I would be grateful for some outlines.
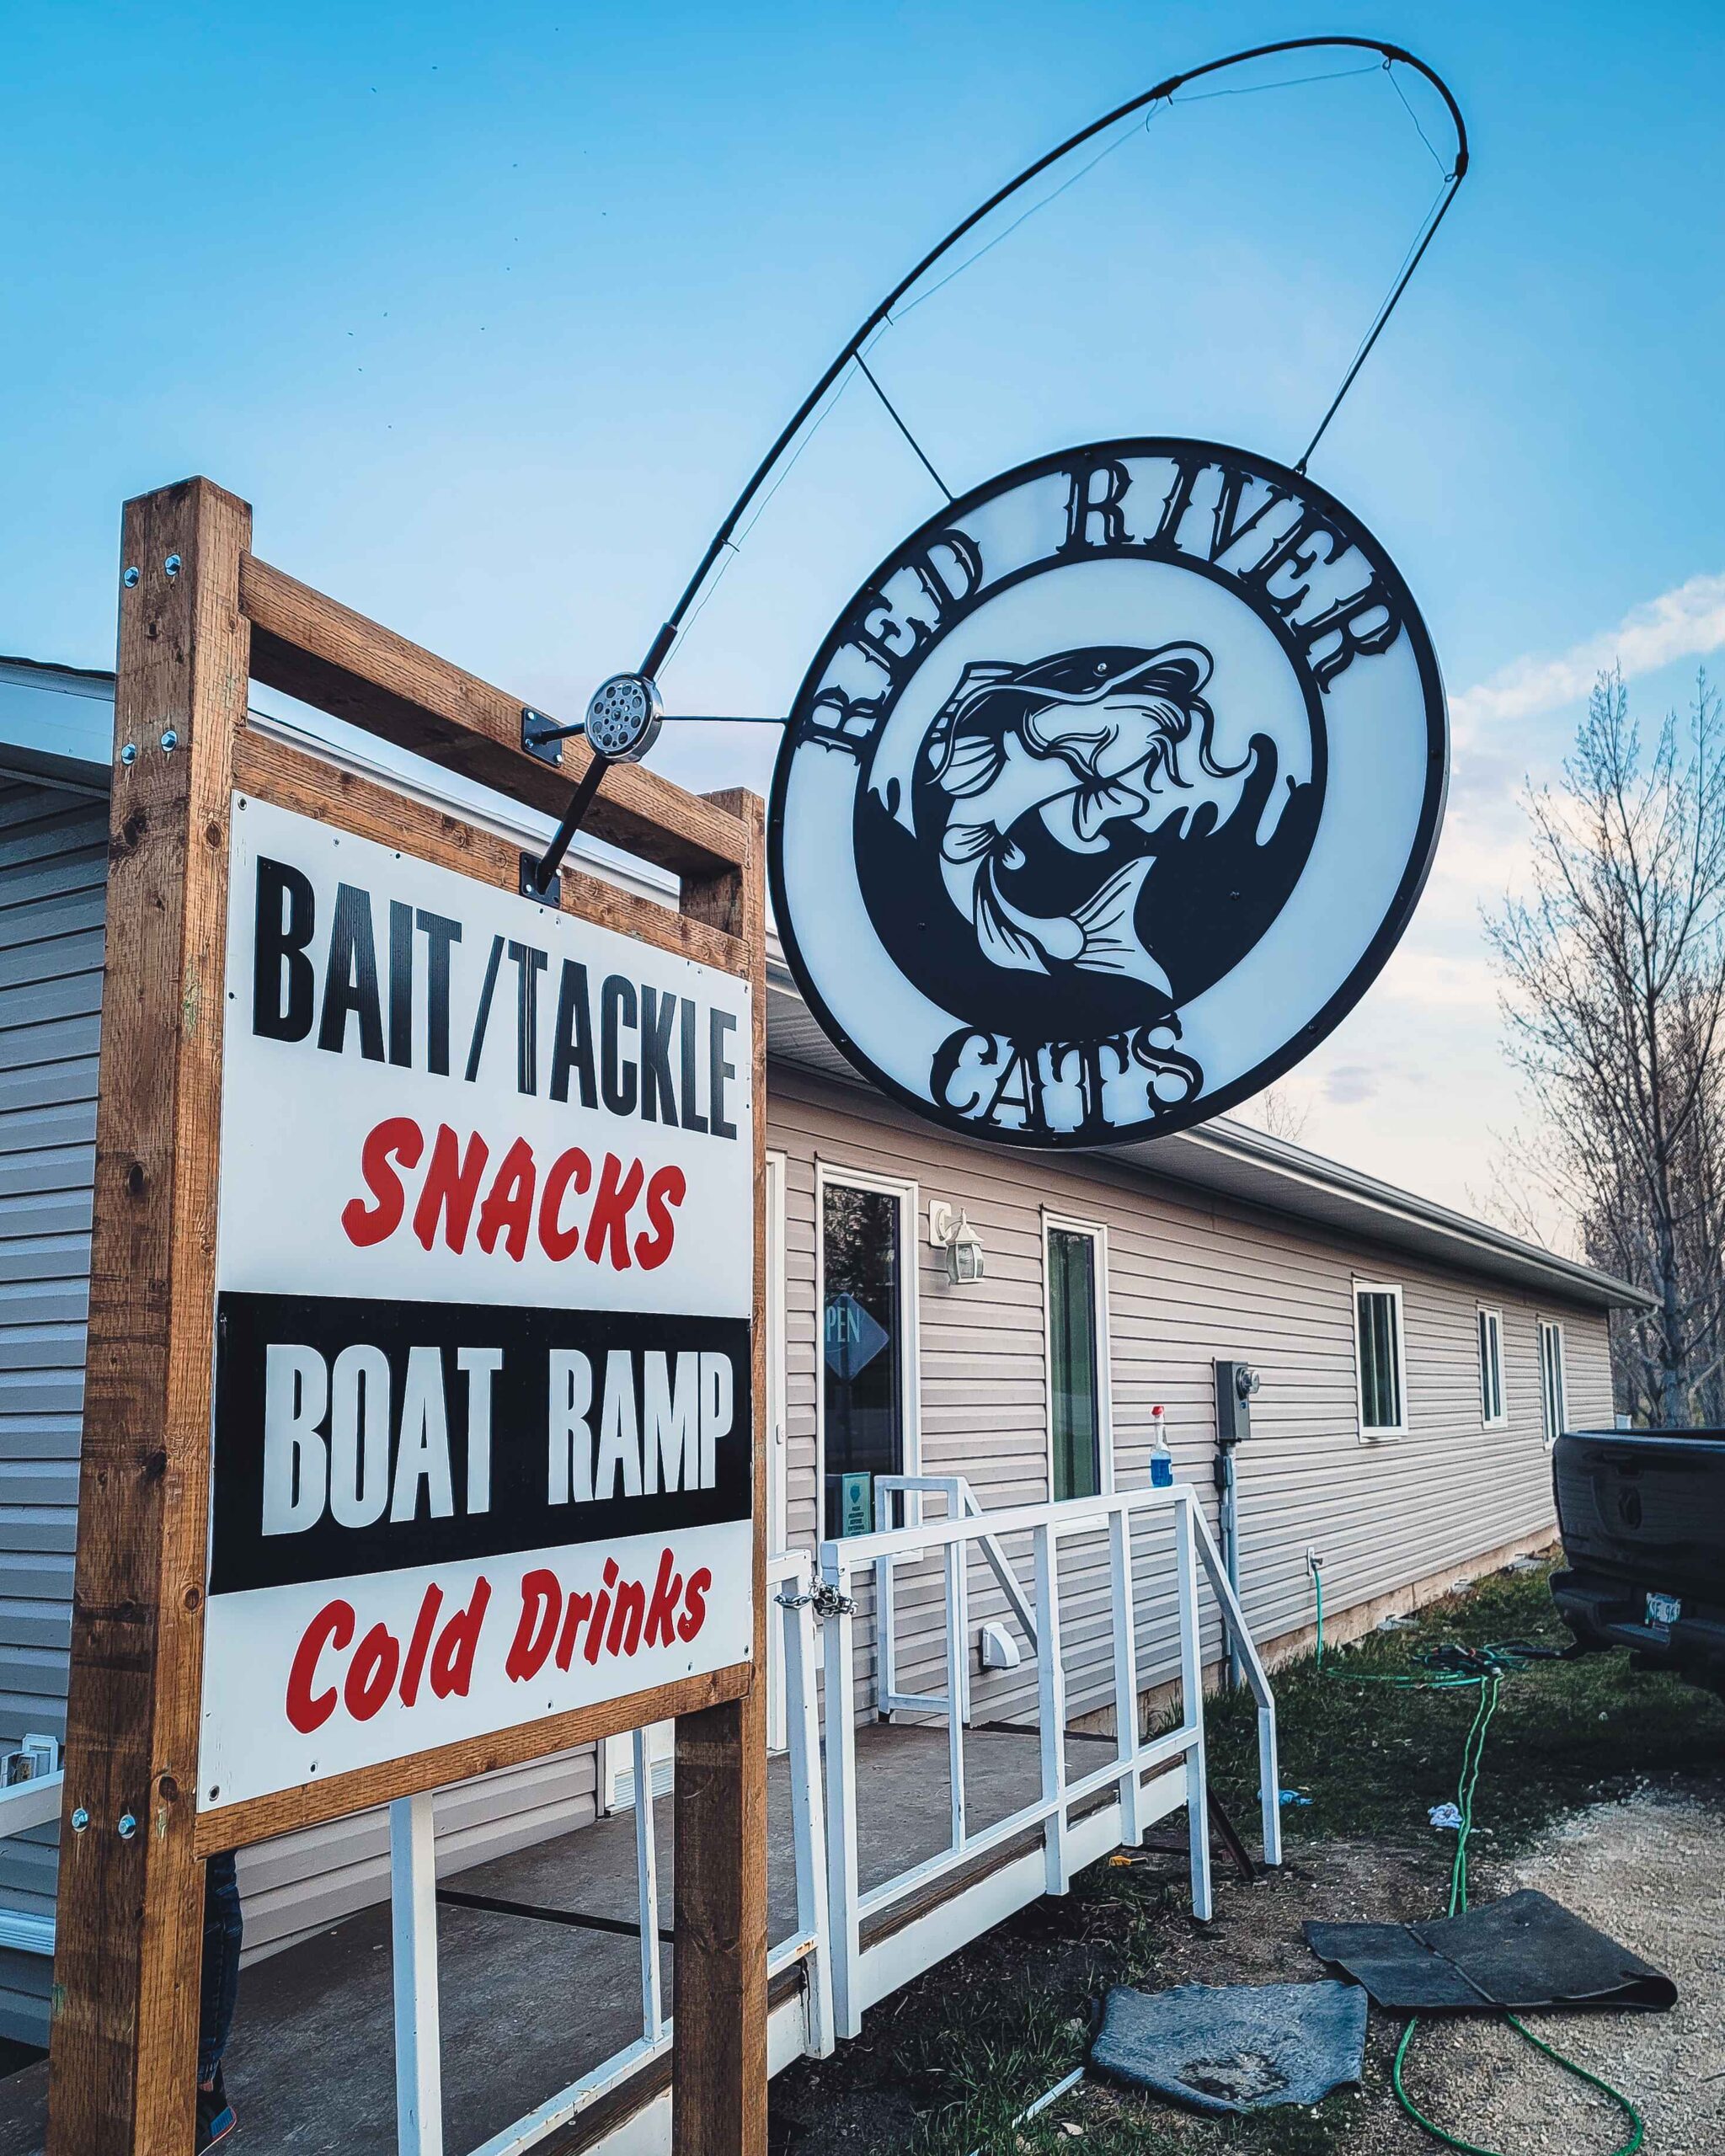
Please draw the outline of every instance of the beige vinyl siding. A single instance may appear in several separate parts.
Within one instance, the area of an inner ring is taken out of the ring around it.
[[[812,1149],[802,1147],[787,1153],[785,1171],[784,1244],[785,1295],[785,1465],[787,1547],[814,1548],[820,1537],[820,1516],[817,1459],[817,1396],[820,1378],[820,1334],[815,1312],[818,1218],[815,1194],[815,1165]],[[767,1145],[777,1150],[781,1143],[770,1113]]]
[[[1556,1316],[1563,1325],[1568,1422],[1573,1428],[1611,1428],[1614,1425],[1614,1402],[1607,1337],[1604,1326],[1589,1320],[1581,1321],[1548,1305],[1541,1305],[1541,1314]],[[1537,1365],[1535,1352],[1535,1409],[1537,1403]]]
[[[1345,1238],[1092,1159],[1079,1160],[969,1147],[903,1115],[879,1097],[775,1062],[770,1076],[769,1143],[786,1153],[788,1517],[793,1543],[815,1538],[814,1166],[870,1167],[917,1182],[926,1217],[914,1225],[920,1302],[921,1471],[964,1474],[988,1510],[1046,1499],[1049,1472],[1042,1268],[1042,1209],[1107,1225],[1115,1477],[1124,1488],[1147,1482],[1151,1406],[1163,1403],[1178,1475],[1200,1492],[1213,1526],[1214,1359],[1243,1357],[1263,1373],[1251,1440],[1238,1454],[1242,1599],[1261,1643],[1298,1632],[1313,1615],[1306,1546],[1323,1556],[1327,1603],[1337,1613],[1553,1527],[1549,1463],[1541,1437],[1535,1325],[1541,1314],[1564,1323],[1571,1420],[1610,1421],[1605,1323],[1601,1313],[1531,1300],[1504,1283],[1439,1269],[1381,1246]],[[1402,1289],[1407,1432],[1362,1441],[1358,1421],[1353,1299],[1356,1277]],[[1108,1705],[1111,1690],[1105,1552],[1099,1535],[1074,1539],[1063,1563],[1065,1655],[1073,1716]],[[931,1565],[900,1581],[900,1689],[937,1689],[943,1608],[939,1572]],[[1148,1537],[1139,1569],[1140,1653],[1146,1686],[1172,1674],[1172,1583],[1167,1550]],[[926,1232],[929,1198],[963,1206],[986,1248],[985,1281],[953,1289]],[[1482,1299],[1503,1310],[1506,1423],[1487,1431],[1480,1417],[1477,1312]],[[1030,1672],[972,1676],[978,1720],[1023,1712],[1034,1695]],[[972,1573],[971,1628],[1005,1609],[980,1567]],[[1028,1549],[1011,1553],[1028,1575]],[[1207,1652],[1220,1652],[1213,1621]]]

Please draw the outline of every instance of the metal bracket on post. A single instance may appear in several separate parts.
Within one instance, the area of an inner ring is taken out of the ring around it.
[[[519,886],[521,895],[557,910],[561,906],[561,887],[558,867],[596,787],[606,759],[596,755],[553,841],[542,855],[521,853]],[[561,766],[563,741],[585,734],[585,719],[564,724],[533,707],[521,707],[521,741],[524,750],[550,766]]]
[[[520,857],[519,894],[557,910],[561,907],[561,876],[556,873],[543,878],[542,857],[524,851]]]
[[[531,707],[521,707],[521,747],[537,759],[553,767],[560,765],[562,741],[585,732],[585,719],[564,724]]]

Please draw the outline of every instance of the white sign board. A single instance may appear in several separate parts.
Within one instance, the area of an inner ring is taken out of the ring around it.
[[[750,988],[745,981],[265,803],[234,798],[217,1262],[217,1339],[199,1801],[204,1812],[744,1662],[751,1653],[753,1165]]]

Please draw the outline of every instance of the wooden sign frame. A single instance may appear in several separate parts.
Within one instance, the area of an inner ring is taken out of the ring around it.
[[[248,504],[200,478],[131,500],[124,509],[107,933],[88,1353],[50,2071],[49,2156],[182,2156],[193,2146],[205,1858],[371,1806],[674,1716],[676,2034],[672,2069],[676,2147],[698,2156],[764,2156],[766,2101],[765,1472],[765,992],[762,803],[742,792],[696,798],[638,766],[612,767],[586,821],[591,832],[680,876],[678,912],[564,867],[561,910],[751,982],[755,1169],[753,1662],[426,1752],[199,1818],[196,1807],[205,1568],[209,1503],[230,808],[236,790],[515,893],[521,851],[501,838],[270,737],[248,723],[248,683],[259,680],[542,811],[559,814],[588,760],[578,744],[559,771],[521,747],[521,703],[256,559]]]

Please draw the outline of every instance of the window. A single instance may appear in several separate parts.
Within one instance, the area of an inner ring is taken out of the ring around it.
[[[1562,1325],[1541,1320],[1538,1326],[1541,1374],[1542,1431],[1546,1448],[1551,1447],[1567,1422],[1567,1409],[1563,1335]]]
[[[1501,1312],[1495,1309],[1481,1308],[1477,1314],[1482,1420],[1486,1428],[1501,1425],[1506,1419],[1503,1390]]]
[[[1106,1242],[1098,1228],[1045,1219],[1045,1263],[1051,1496],[1057,1501],[1097,1495],[1112,1483],[1105,1468],[1108,1429],[1108,1349],[1105,1310]]]
[[[1405,1430],[1404,1369],[1402,1294],[1399,1287],[1355,1283],[1356,1344],[1360,1429],[1363,1435],[1400,1434]]]
[[[830,1537],[869,1531],[873,1526],[873,1479],[905,1472],[909,1315],[905,1240],[905,1194],[896,1190],[824,1178],[821,1184],[822,1416],[825,1534]]]

